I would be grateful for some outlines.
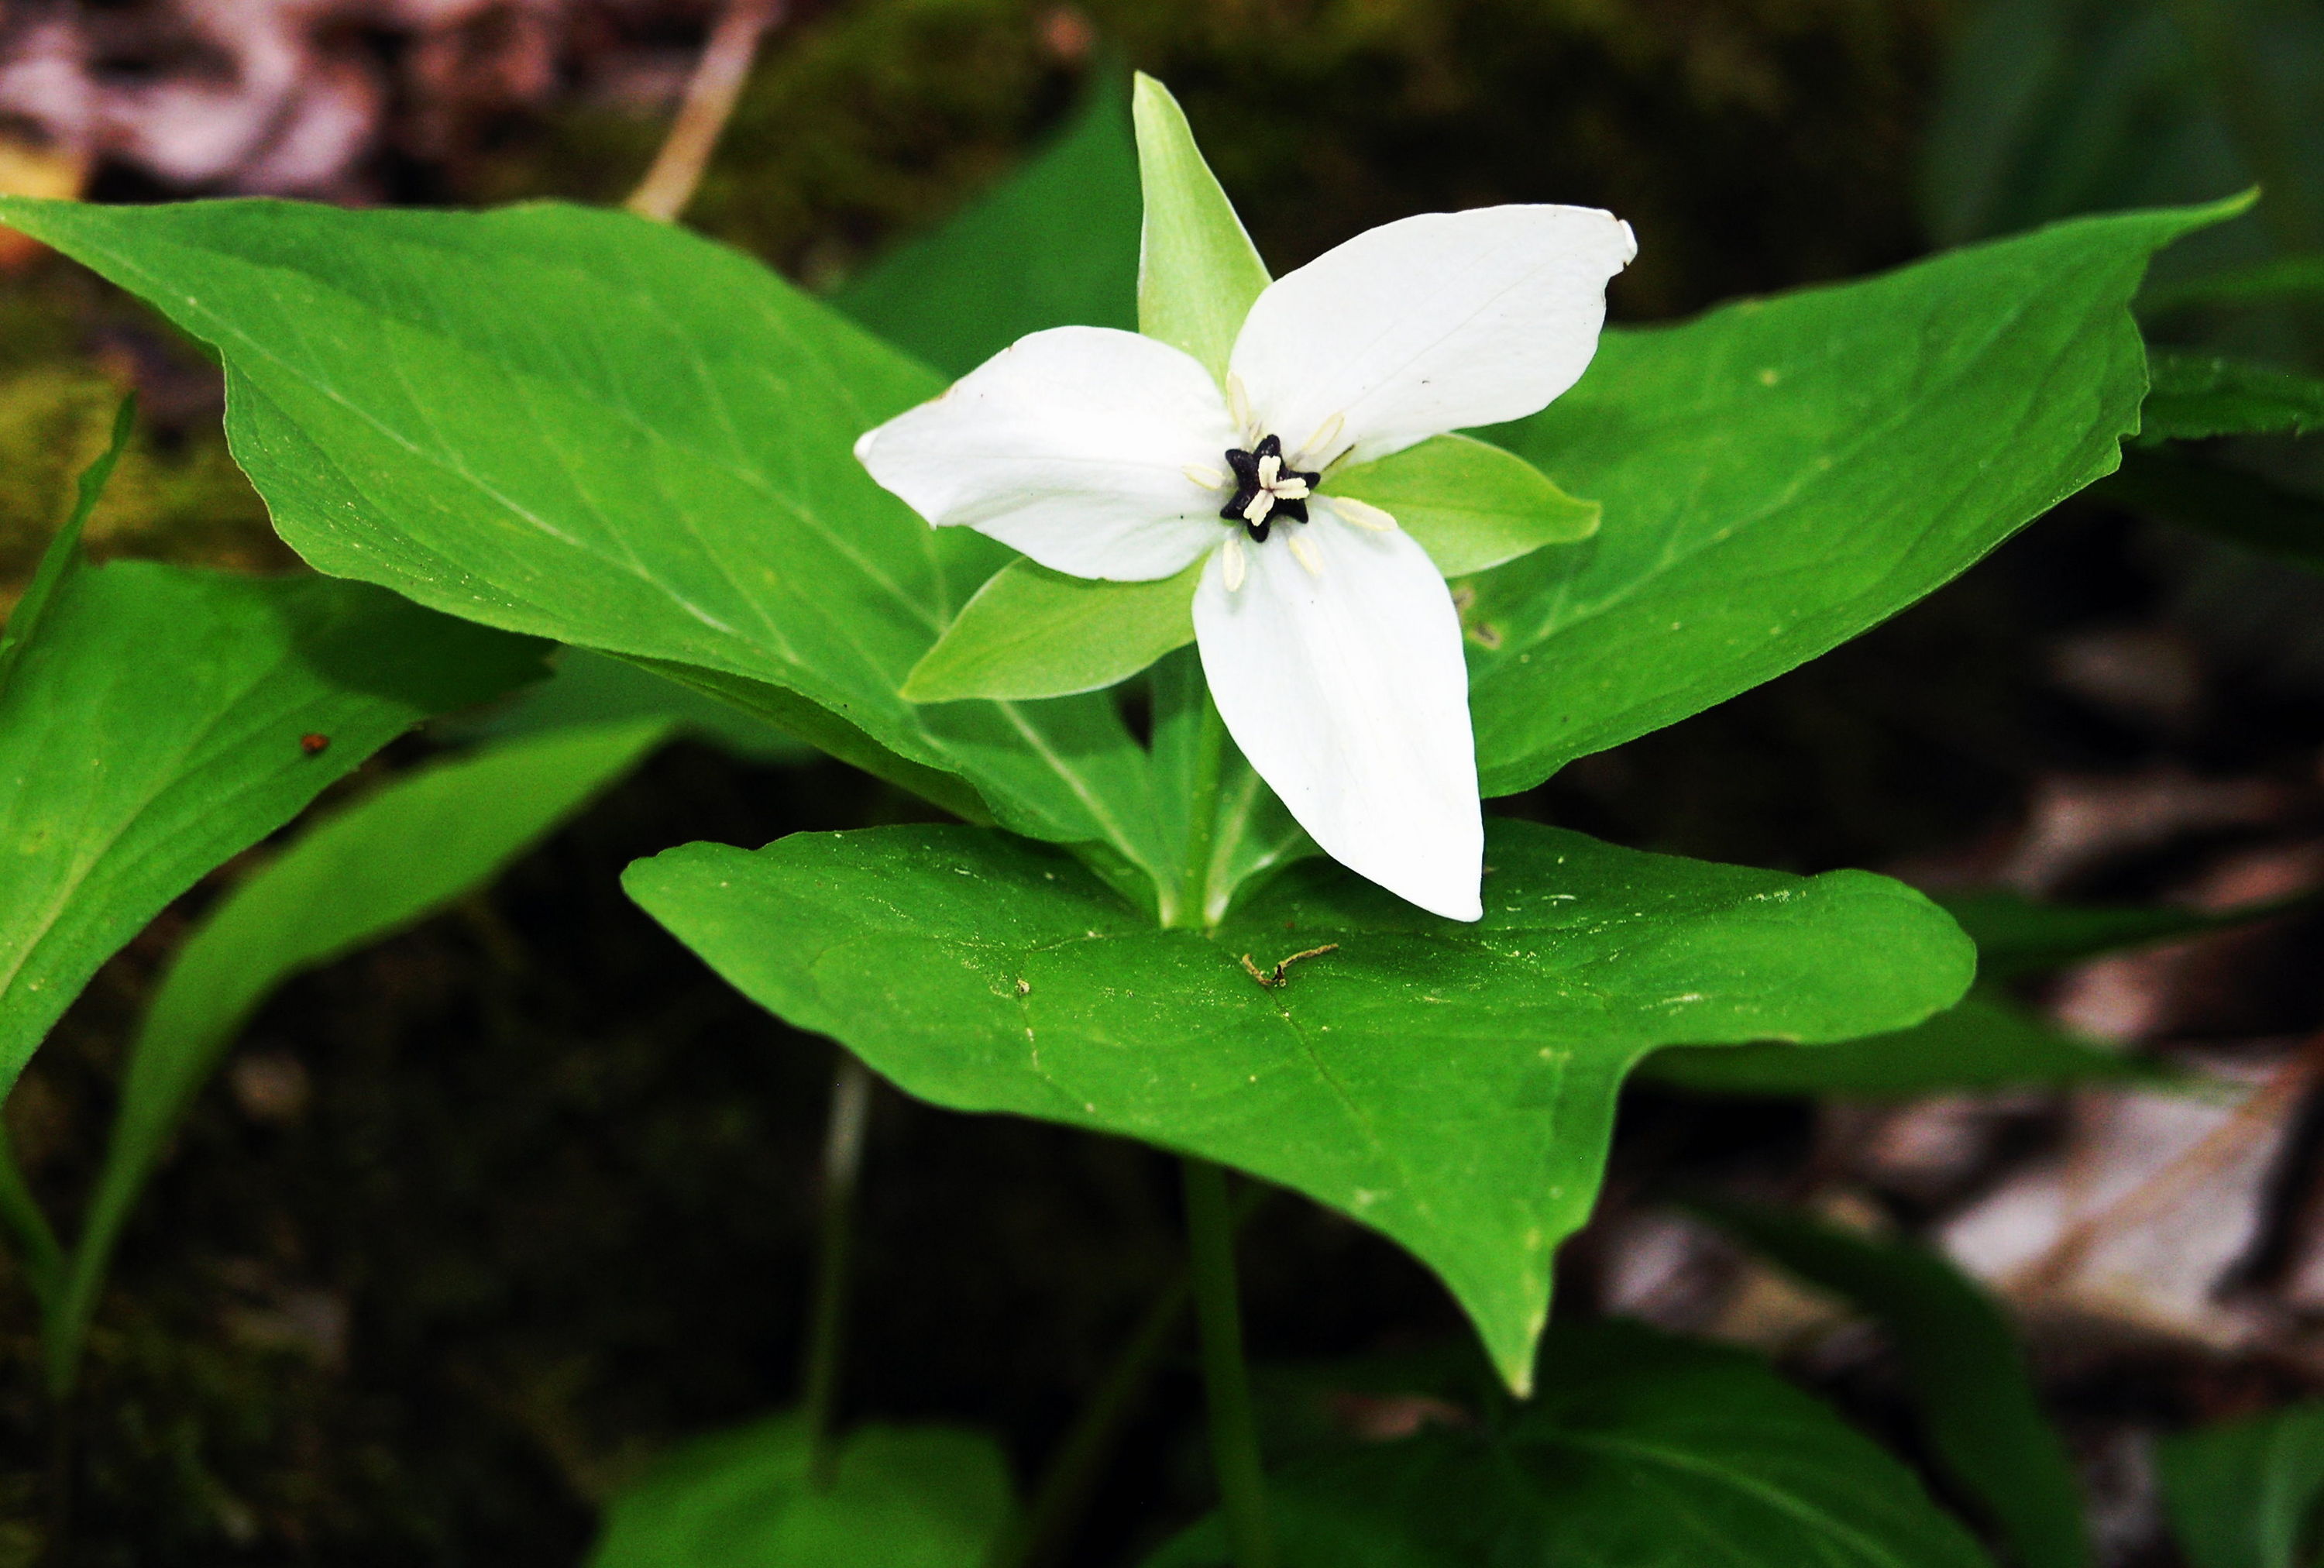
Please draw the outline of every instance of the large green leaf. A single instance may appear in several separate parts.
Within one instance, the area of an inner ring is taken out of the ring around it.
[[[1104,844],[1108,863],[1151,870],[1169,856],[1156,839],[1144,756],[1106,698],[914,708],[897,689],[958,606],[1009,555],[970,530],[935,530],[870,480],[850,450],[861,431],[942,389],[937,377],[744,257],[688,235],[622,214],[543,204],[484,214],[368,211],[248,200],[133,208],[6,200],[0,215],[144,297],[223,355],[228,380],[227,436],[287,540],[323,571],[374,581],[449,613],[623,656],[759,712],[796,734],[965,815],[1049,839]]]
[[[1675,328],[1608,333],[1582,383],[1541,414],[1490,433],[1568,488],[1603,504],[1603,527],[1590,545],[1535,554],[1480,578],[1470,659],[1480,766],[1489,795],[1526,789],[1569,761],[1672,723],[1817,656],[1940,586],[2047,507],[2114,468],[2146,389],[2144,348],[2126,308],[2153,251],[2233,210],[2227,205],[2090,219],[1943,255],[1872,280],[1732,305]]]
[[[2191,1568],[2310,1568],[2315,1561],[2319,1508],[2324,1508],[2324,1403],[2310,1403],[2162,1440],[2155,1446],[2155,1460],[2173,1528]]]
[[[1158,930],[1060,854],[988,831],[929,826],[791,836],[754,853],[696,844],[634,864],[624,878],[632,896],[741,990],[797,1026],[833,1035],[911,1094],[960,1110],[1011,1111],[1125,1134],[1231,1164],[1306,1194],[1390,1235],[1434,1267],[1470,1313],[1503,1375],[1521,1382],[1547,1309],[1551,1253],[1586,1217],[1596,1193],[1620,1080],[1643,1054],[1674,1041],[1836,1040],[1909,1023],[1954,1001],[1969,981],[1974,954],[1948,917],[1903,885],[1856,872],[1806,879],[1620,850],[1571,833],[1500,821],[1489,835],[1485,918],[1475,926],[1439,920],[1323,862],[1287,869],[1212,931]]]
[[[802,761],[816,755],[814,750],[750,712],[654,673],[637,664],[583,649],[564,649],[554,656],[551,677],[464,724],[447,727],[459,738],[503,740],[558,731],[651,721],[668,724],[678,734],[717,747],[747,761],[767,764]]]
[[[555,730],[410,774],[308,830],[286,853],[237,887],[179,949],[133,1044],[109,1148],[73,1255],[68,1288],[46,1331],[52,1380],[68,1382],[120,1230],[189,1103],[248,1018],[284,980],[403,928],[484,883],[667,737],[670,723],[652,719],[604,727]]]
[[[951,1428],[870,1426],[844,1441],[830,1484],[820,1490],[808,1482],[810,1450],[804,1425],[794,1416],[782,1416],[688,1443],[614,1499],[587,1568],[979,1568],[1011,1511],[1006,1462],[991,1439]]]
[[[2015,1333],[2001,1308],[1985,1291],[1940,1255],[1906,1242],[1866,1237],[1764,1205],[1721,1203],[1698,1205],[1700,1211],[1792,1274],[1846,1298],[1881,1324],[1899,1357],[1928,1443],[1954,1480],[1992,1518],[2017,1568],[2087,1568],[2091,1552],[2079,1487],[2067,1450],[2040,1407]]]
[[[1934,1506],[1912,1474],[1821,1404],[1742,1353],[1667,1339],[1628,1324],[1560,1328],[1545,1342],[1540,1388],[1532,1402],[1499,1427],[1444,1432],[1307,1459],[1269,1479],[1269,1507],[1286,1568],[1990,1568],[1963,1527]],[[1225,1568],[1224,1539],[1214,1519],[1198,1526],[1148,1560],[1147,1568]]]
[[[540,673],[539,645],[438,615],[371,587],[312,578],[263,580],[124,561],[67,576],[24,645],[0,702],[0,1090],[12,1084],[51,1024],[104,961],[201,875],[282,825],[326,787],[421,719],[496,695]]]
[[[833,297],[832,302],[853,318],[950,377],[961,376],[1022,336],[1063,324],[1135,330],[1141,199],[1124,71],[1102,69],[1081,112],[1050,148],[948,223],[888,254]]]

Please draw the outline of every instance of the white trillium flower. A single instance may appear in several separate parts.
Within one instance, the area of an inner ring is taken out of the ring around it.
[[[863,435],[854,451],[875,479],[936,526],[971,526],[1060,573],[1117,581],[1160,580],[1207,557],[1193,606],[1202,668],[1226,728],[1252,766],[1327,854],[1415,904],[1455,920],[1480,918],[1482,830],[1460,617],[1443,579],[1423,549],[1380,509],[1331,494],[1333,467],[1383,457],[1434,436],[1530,415],[1571,387],[1591,359],[1603,322],[1605,283],[1636,254],[1630,228],[1602,210],[1555,206],[1509,206],[1407,218],[1369,231],[1267,286],[1250,309],[1232,348],[1226,387],[1181,349],[1129,331],[1067,327],[1028,335],[927,402]]]

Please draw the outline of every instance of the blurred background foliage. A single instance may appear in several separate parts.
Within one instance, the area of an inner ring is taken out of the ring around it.
[[[790,1397],[806,1285],[810,1179],[830,1058],[729,994],[624,901],[613,880],[627,860],[693,837],[742,844],[918,811],[835,764],[773,767],[680,744],[453,915],[292,984],[260,1017],[133,1227],[96,1333],[78,1433],[84,1563],[572,1563],[604,1491],[670,1436],[764,1411]],[[1619,320],[1668,319],[1731,295],[1834,280],[2080,210],[2218,196],[2265,179],[2270,203],[2168,260],[2157,287],[2316,253],[2324,208],[2324,10],[2301,0],[853,0],[797,5],[770,39],[689,221],[823,291],[974,198],[1064,121],[1096,71],[1125,60],[1167,79],[1277,269],[1406,212],[1512,199],[1602,203],[1635,223],[1643,250],[1612,297]],[[2292,892],[2324,878],[2324,606],[2315,578],[2157,528],[2102,496],[2078,501],[1895,624],[1757,693],[1574,768],[1518,807],[1628,843],[1803,870],[1849,863],[2048,894],[2226,900]],[[710,14],[699,0],[11,0],[0,12],[0,162],[109,200],[244,193],[455,205],[624,195],[650,160]],[[849,1409],[979,1420],[1037,1462],[1172,1265],[1174,1178],[1145,1151],[1038,1127],[939,1115],[883,1098],[874,1120]],[[1647,1200],[1676,1180],[1882,1205],[1891,1220],[1930,1228],[2088,1132],[2075,1101],[2034,1096],[1946,1111],[1716,1105],[1649,1092],[1630,1106],[1603,1220],[1565,1261],[1561,1310],[1608,1305],[1793,1351],[1813,1318],[1718,1251],[1655,1231]],[[218,378],[197,349],[53,256],[0,254],[0,604],[18,590],[129,385],[148,416],[89,536],[96,550],[275,571],[294,567],[224,451]],[[2273,1329],[2222,1351],[2209,1319],[2193,1330],[2044,1351],[2048,1393],[2067,1416],[2110,1565],[2167,1563],[2143,1433],[2314,1388],[2319,1373]],[[2311,920],[2048,983],[2042,1004],[2117,1041],[2265,1065],[2324,1020]],[[1460,1332],[1437,1287],[1385,1243],[1297,1204],[1277,1203],[1247,1260],[1256,1349],[1286,1360],[1375,1351]],[[7,1125],[44,1196],[68,1213],[92,1170],[124,1040],[161,964],[214,881],[108,966],[8,1102]],[[1075,1561],[1114,1563],[1204,1499],[1191,1378],[1178,1369],[1132,1434]],[[0,1566],[43,1542],[30,1310],[0,1292]],[[2295,295],[2156,316],[2170,341],[2301,364],[2324,341],[2313,305]],[[2285,1177],[2251,1273],[2312,1319],[2292,1287],[2318,1213],[2312,1172]],[[1895,1377],[1864,1347],[1803,1363],[1876,1429],[1896,1429]],[[2289,443],[2240,441],[2206,458],[2324,491]],[[415,738],[346,788],[429,754]],[[1359,1404],[1342,1425],[1404,1418]]]

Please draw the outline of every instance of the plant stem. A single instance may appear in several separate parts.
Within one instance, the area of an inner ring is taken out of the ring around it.
[[[66,1261],[60,1241],[33,1194],[16,1158],[5,1126],[0,1126],[0,1222],[14,1234],[18,1245],[20,1268],[45,1314],[52,1313],[65,1277]]]
[[[1267,1514],[1262,1466],[1242,1348],[1233,1250],[1234,1230],[1223,1170],[1209,1162],[1188,1157],[1183,1162],[1192,1276],[1213,1459],[1234,1568],[1275,1568],[1276,1555]]]
[[[74,1519],[76,1456],[74,1446],[74,1420],[77,1407],[68,1397],[53,1401],[51,1415],[54,1425],[50,1458],[50,1481],[48,1537],[41,1560],[55,1568],[62,1568],[72,1557],[71,1541]]]
[[[1209,892],[1212,860],[1226,740],[1225,726],[1205,684],[1196,679],[1199,715],[1189,807],[1187,848],[1180,888],[1178,918],[1168,923],[1182,926],[1204,926]]]
[[[986,1568],[1045,1568],[1072,1544],[1072,1534],[1089,1505],[1103,1463],[1175,1338],[1192,1296],[1188,1275],[1183,1268],[1170,1278],[1121,1349],[1048,1462],[1027,1509],[1009,1526],[987,1560]],[[1254,1183],[1238,1194],[1230,1221],[1237,1231],[1263,1204],[1271,1189]]]
[[[785,0],[730,0],[707,40],[677,118],[651,168],[626,204],[632,212],[662,222],[674,222],[694,196],[745,83],[762,33],[780,20]]]
[[[853,1197],[861,1167],[872,1078],[859,1060],[843,1049],[833,1088],[823,1163],[819,1238],[811,1322],[803,1370],[803,1408],[810,1445],[810,1480],[818,1488],[828,1486],[835,1471],[836,1451],[833,1425],[844,1346],[852,1241]]]
[[[1090,1493],[1107,1456],[1177,1330],[1190,1298],[1188,1281],[1182,1276],[1175,1279],[1148,1309],[1077,1417],[1046,1469],[1030,1504],[1008,1528],[988,1561],[988,1568],[1040,1568],[1062,1551],[1090,1502]]]

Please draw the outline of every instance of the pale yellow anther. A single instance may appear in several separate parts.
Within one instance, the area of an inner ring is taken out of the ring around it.
[[[1329,499],[1331,506],[1344,521],[1358,528],[1379,532],[1393,531],[1397,525],[1393,516],[1381,509],[1354,498],[1336,495]]]
[[[1345,424],[1344,412],[1333,414],[1321,424],[1294,455],[1294,466],[1304,467],[1313,463],[1319,466],[1339,439]]]
[[[1260,522],[1273,507],[1276,498],[1273,493],[1261,489],[1243,509],[1242,515],[1246,522],[1256,525]]]
[[[1238,429],[1244,432],[1246,444],[1255,444],[1256,430],[1251,419],[1247,390],[1240,375],[1231,373],[1226,382],[1230,413]]]
[[[1182,468],[1182,474],[1193,484],[1202,488],[1214,490],[1225,488],[1229,482],[1229,476],[1214,469],[1199,465],[1188,464]]]
[[[1279,478],[1271,485],[1272,493],[1280,500],[1304,500],[1310,496],[1311,491],[1305,479],[1295,474]]]
[[[1257,460],[1257,476],[1259,485],[1265,489],[1276,491],[1282,466],[1282,461],[1279,456],[1270,454],[1259,457]]]
[[[1320,578],[1323,574],[1323,564],[1320,554],[1310,540],[1302,533],[1291,532],[1286,534],[1286,542],[1295,558],[1311,576]]]
[[[1239,590],[1246,578],[1247,560],[1240,536],[1230,535],[1222,547],[1222,565],[1224,586],[1231,594]]]

